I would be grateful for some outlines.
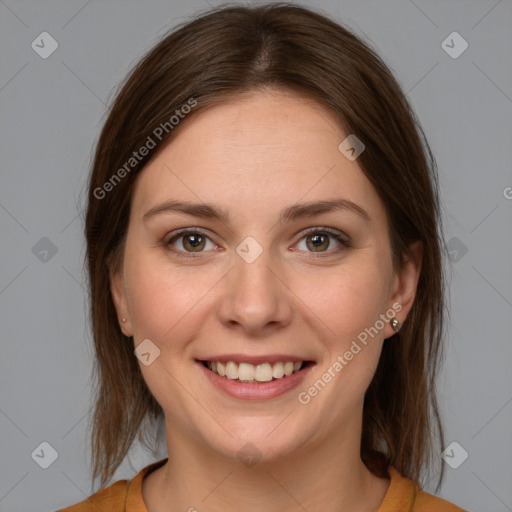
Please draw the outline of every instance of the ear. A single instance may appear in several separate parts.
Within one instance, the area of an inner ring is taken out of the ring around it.
[[[419,277],[421,272],[423,256],[423,245],[420,240],[410,245],[410,251],[411,255],[407,257],[402,268],[399,272],[394,274],[392,288],[391,298],[388,307],[397,311],[395,318],[402,324],[406,319],[413,305],[416,294]],[[385,337],[390,337],[396,333],[389,323],[386,327]],[[398,303],[401,307],[401,309],[396,308]],[[391,307],[395,304],[395,308]]]
[[[126,296],[122,271],[113,269],[113,267],[109,267],[110,290],[114,305],[118,316],[118,319],[122,333],[129,337],[133,335],[130,319],[128,312]],[[123,318],[125,318],[126,322],[123,322]]]

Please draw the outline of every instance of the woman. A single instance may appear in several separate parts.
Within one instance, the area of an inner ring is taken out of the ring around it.
[[[444,257],[435,163],[422,131],[396,81],[379,57],[349,30],[310,10],[284,3],[256,7],[225,7],[209,12],[173,31],[142,59],[119,92],[98,141],[89,187],[86,231],[93,334],[97,358],[98,384],[92,441],[95,478],[100,475],[103,488],[87,500],[62,511],[116,510],[157,512],[185,510],[308,511],[462,511],[459,507],[419,489],[422,473],[436,463],[445,444],[433,386],[442,356]],[[160,417],[164,417],[168,457],[143,468],[131,481],[121,480],[105,488],[136,437],[142,442]]]

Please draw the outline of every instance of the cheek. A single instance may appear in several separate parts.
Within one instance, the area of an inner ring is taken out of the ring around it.
[[[348,260],[337,268],[333,268],[331,272],[325,272],[325,269],[315,275],[310,273],[302,282],[300,297],[305,297],[304,302],[325,324],[329,338],[333,340],[335,344],[345,344],[355,338],[361,331],[373,325],[386,308],[386,289],[387,275],[385,270],[372,258],[353,258],[352,262]]]
[[[310,300],[307,304],[315,314],[310,316],[315,327],[321,327],[326,353],[321,365],[310,379],[314,386],[303,390],[307,393],[318,393],[322,398],[312,400],[312,413],[324,414],[325,424],[334,427],[354,409],[359,407],[371,382],[379,361],[383,340],[382,322],[379,316],[386,311],[386,293],[387,269],[373,257],[344,264],[324,278],[312,279],[308,278],[302,293],[306,293],[306,289],[315,290],[314,294],[309,293]]]
[[[125,277],[128,305],[136,342],[148,338],[154,340],[161,346],[168,345],[170,349],[179,348],[180,340],[193,336],[193,329],[199,330],[202,323],[200,316],[205,314],[205,308],[211,310],[212,302],[223,299],[217,296],[216,284],[223,288],[221,281],[227,269],[207,265],[203,267],[188,263],[181,265],[171,264],[164,251],[160,252],[156,249],[146,251],[127,245],[125,257]],[[307,272],[298,272],[287,275],[292,281],[288,285],[298,298],[284,291],[280,299],[293,302],[292,307],[297,310],[297,314],[309,319],[314,332],[333,350],[340,351],[362,332],[374,324],[386,307],[386,291],[387,273],[385,259],[370,248],[355,251],[339,265],[330,267],[310,267]]]
[[[213,293],[213,289],[220,276],[211,272],[200,272],[197,267],[171,266],[167,260],[164,252],[155,256],[154,252],[134,251],[130,253],[127,249],[127,263],[125,267],[125,276],[128,304],[136,342],[145,338],[155,340],[161,347],[168,345],[167,341],[172,339],[173,343],[171,348],[178,344],[180,339],[184,337],[184,331],[192,325],[201,325],[193,320],[200,309],[200,302],[206,299],[205,294]]]

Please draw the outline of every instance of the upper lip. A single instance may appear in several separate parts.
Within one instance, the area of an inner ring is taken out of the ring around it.
[[[198,358],[197,361],[228,362],[230,361],[247,363],[255,365],[266,363],[283,362],[302,362],[311,361],[311,359],[298,357],[297,356],[281,354],[272,354],[257,356],[253,356],[245,354],[225,354],[221,355],[217,355],[207,356],[203,358]]]

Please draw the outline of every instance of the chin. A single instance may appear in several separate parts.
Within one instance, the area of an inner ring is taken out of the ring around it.
[[[284,458],[303,447],[312,433],[303,428],[296,432],[296,422],[286,418],[286,414],[278,417],[267,416],[263,417],[254,416],[239,418],[238,421],[233,420],[223,425],[232,436],[222,430],[219,436],[211,437],[213,427],[203,434],[203,440],[212,451],[228,459],[236,459],[249,466],[257,462],[261,463],[266,462],[271,463]],[[290,424],[285,423],[290,420]]]

